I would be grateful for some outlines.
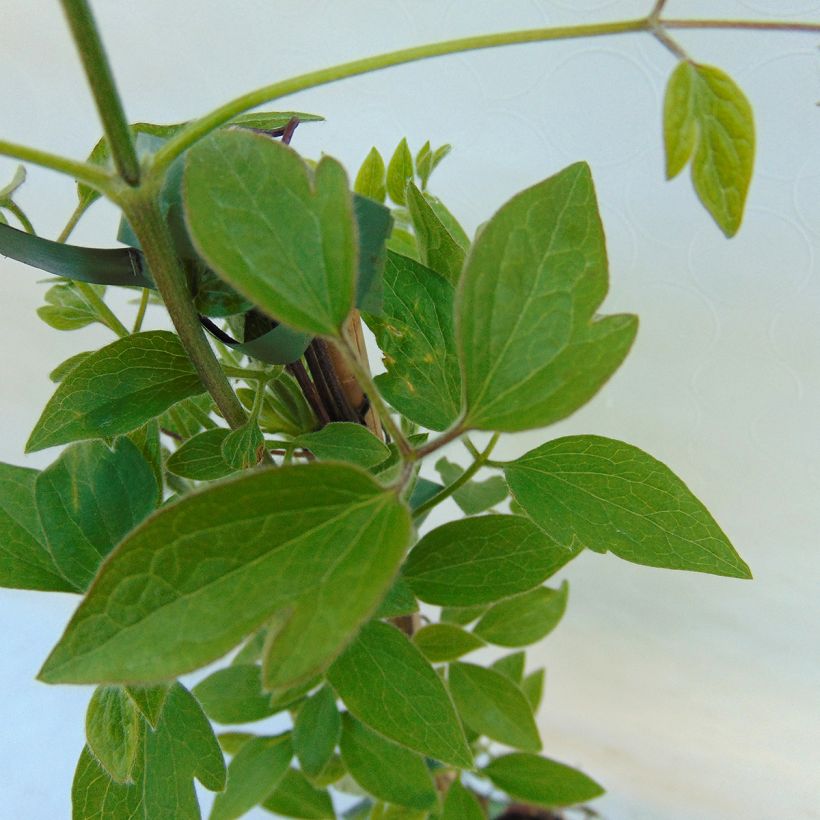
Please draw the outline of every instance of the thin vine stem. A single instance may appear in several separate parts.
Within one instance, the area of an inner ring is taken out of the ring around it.
[[[120,338],[130,335],[130,331],[125,326],[98,294],[92,285],[88,283],[74,280],[73,284],[91,306],[95,309],[103,323]]]
[[[148,288],[143,288],[137,313],[131,333],[137,333],[141,331],[142,326],[146,312],[150,297],[150,292]]]
[[[81,201],[75,208],[66,224],[58,237],[56,241],[60,243],[68,242],[67,241],[79,222],[86,209]]]
[[[23,210],[12,200],[5,202],[1,207],[7,210],[16,217],[23,229],[29,234],[36,235],[36,232],[31,222]]]
[[[668,29],[708,30],[733,30],[767,32],[776,31],[799,33],[820,33],[820,23],[740,20],[710,20],[688,19],[662,19],[662,26]]]
[[[69,176],[76,180],[84,183],[108,196],[112,196],[116,186],[117,178],[102,168],[85,162],[75,160],[28,146],[6,141],[0,139],[0,155],[16,159],[56,171]]]

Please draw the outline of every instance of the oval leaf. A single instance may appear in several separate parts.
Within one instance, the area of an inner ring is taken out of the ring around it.
[[[449,787],[443,808],[441,820],[485,820],[486,815],[474,793],[466,788],[458,781],[454,781]]]
[[[289,818],[301,818],[305,820],[335,820],[336,816],[330,796],[326,790],[316,788],[300,770],[289,768],[273,792],[262,803],[262,807],[277,815]]]
[[[429,661],[436,663],[454,660],[485,645],[482,639],[452,624],[440,623],[442,624],[431,624],[422,628],[414,634],[413,641]]]
[[[202,481],[208,481],[224,477],[234,472],[234,468],[224,460],[221,449],[224,441],[230,431],[224,428],[215,428],[197,434],[181,445],[166,461],[167,471],[184,478]]]
[[[332,422],[316,432],[304,434],[297,439],[297,444],[310,450],[319,460],[335,460],[353,463],[365,468],[372,467],[385,461],[390,455],[390,451],[386,444],[378,438],[363,425],[349,422]]]
[[[204,679],[193,688],[192,692],[198,700],[207,716],[212,720],[222,724],[246,723],[262,719],[273,714],[275,710],[271,706],[271,695],[262,691],[261,668],[254,664],[237,664],[218,670]]]
[[[124,783],[132,780],[131,776],[138,753],[141,749],[141,718],[138,709],[121,686],[101,686],[96,689],[91,698],[86,715],[86,735],[89,749],[115,782]]]
[[[294,721],[293,736],[293,746],[302,770],[310,777],[317,777],[329,762],[340,739],[342,728],[341,718],[337,709],[335,695],[330,687],[325,686],[302,705]]]

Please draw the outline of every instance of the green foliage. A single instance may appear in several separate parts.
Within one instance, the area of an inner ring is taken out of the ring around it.
[[[361,166],[357,174],[354,185],[354,190],[360,194],[380,202],[384,202],[386,197],[386,171],[384,161],[378,150],[373,146]]]
[[[466,248],[456,241],[421,191],[410,182],[407,187],[407,203],[418,244],[421,262],[441,275],[455,286],[458,282],[464,262]]]
[[[224,477],[234,472],[234,468],[224,459],[222,452],[222,445],[230,430],[223,428],[214,428],[198,433],[183,443],[166,461],[166,469],[177,476],[198,481],[209,481]]]
[[[485,645],[484,641],[475,635],[451,624],[441,623],[422,627],[413,637],[413,641],[429,661],[436,663],[454,660]]]
[[[141,747],[141,736],[142,720],[139,710],[123,688],[118,686],[101,686],[96,689],[89,704],[86,716],[86,735],[89,750],[112,779],[118,783],[132,782],[131,776]]]
[[[452,498],[466,515],[475,515],[485,511],[501,503],[509,495],[505,480],[497,475],[482,481],[470,481],[454,492]],[[445,484],[451,484],[460,478],[464,471],[457,465],[451,462],[446,458],[441,458],[435,463],[435,468]]]
[[[385,461],[390,455],[390,451],[385,443],[361,425],[348,422],[335,422],[327,425],[319,431],[302,435],[295,441],[298,445],[309,450],[320,460],[336,460],[350,463],[365,468],[373,467]]]
[[[275,789],[262,803],[262,807],[282,817],[295,818],[303,818],[307,820],[332,820],[336,817],[331,799],[326,790],[316,788],[299,769],[289,768]]]
[[[398,205],[404,205],[406,201],[405,191],[407,184],[413,177],[413,159],[406,139],[402,139],[391,158],[387,168],[386,187],[391,199]]]
[[[296,716],[293,729],[293,746],[302,771],[309,777],[318,777],[328,764],[340,739],[342,728],[341,718],[337,709],[335,696],[331,687],[325,686],[303,703]]]
[[[276,709],[272,707],[270,694],[262,691],[261,667],[254,664],[237,664],[217,670],[195,686],[192,692],[199,702],[203,710],[210,719],[221,724],[245,723],[260,720],[275,713]]]
[[[37,310],[37,314],[43,321],[54,329],[67,331],[79,329],[95,322],[107,323],[95,305],[88,300],[87,296],[71,282],[52,286],[46,293],[44,298],[47,304]],[[88,285],[101,300],[105,292],[105,287],[98,285]]]
[[[449,786],[443,808],[441,820],[483,820],[486,816],[474,793],[465,788],[460,782],[456,781]]]

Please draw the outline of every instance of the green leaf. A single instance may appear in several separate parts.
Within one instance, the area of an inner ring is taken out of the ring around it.
[[[466,788],[458,781],[454,781],[448,789],[441,816],[441,820],[485,820],[486,815],[474,793]]]
[[[402,577],[398,576],[374,615],[375,619],[384,619],[408,615],[418,611],[419,607],[415,596],[407,583]]]
[[[430,141],[428,139],[417,153],[415,159],[415,164],[416,174],[420,181],[422,190],[426,189],[432,170],[433,153],[432,153]]]
[[[260,451],[264,449],[264,438],[255,419],[250,419],[244,425],[229,432],[222,441],[220,452],[224,461],[232,468],[238,470],[244,470],[256,465],[260,459]]]
[[[531,705],[533,712],[537,711],[540,705],[543,693],[545,678],[545,670],[541,668],[525,676],[521,684],[521,688]]]
[[[325,686],[303,703],[294,721],[293,736],[293,747],[302,769],[308,777],[317,777],[329,762],[340,739],[342,728],[341,718],[337,709],[335,695],[330,687]]]
[[[339,754],[334,754],[319,774],[311,779],[311,782],[318,787],[323,788],[335,784],[346,775],[346,769]]]
[[[498,659],[491,664],[491,668],[503,674],[511,680],[517,685],[521,685],[523,681],[526,658],[525,652],[520,651],[509,654]]]
[[[173,474],[193,480],[208,481],[224,477],[234,472],[234,468],[226,462],[222,454],[222,445],[230,430],[223,428],[214,428],[197,434],[181,445],[166,461],[166,468]]]
[[[86,734],[88,747],[113,780],[119,783],[132,782],[131,777],[138,754],[141,750],[141,718],[138,710],[123,688],[118,686],[101,686],[95,690],[90,701],[86,715]]]
[[[25,183],[27,175],[26,168],[22,165],[18,165],[10,182],[0,189],[0,203],[4,204],[13,200],[13,196],[21,186]]]
[[[528,514],[551,538],[574,549],[586,547],[602,553],[608,550],[622,559],[649,566],[695,571],[740,578],[751,578],[751,572],[707,510],[682,481],[663,464],[639,449],[623,442],[596,436],[569,436],[546,443],[507,465],[505,471],[512,493]]]
[[[493,476],[483,481],[471,481],[459,488],[452,496],[457,504],[466,515],[475,515],[501,503],[508,496],[508,489],[504,479],[499,476]],[[460,466],[449,461],[445,456],[435,463],[435,468],[446,485],[453,484],[464,472]]]
[[[156,729],[164,707],[170,688],[169,684],[158,684],[145,686],[138,685],[126,686],[125,690],[152,728]]]
[[[216,425],[210,417],[213,406],[211,398],[207,394],[193,396],[175,404],[159,417],[158,421],[162,430],[172,432],[184,440],[192,437],[205,427],[207,429],[213,429]]]
[[[291,618],[275,637],[273,648],[301,635],[300,655],[282,660],[286,675],[305,672],[321,659],[327,663],[376,607],[393,579],[409,538],[408,512],[395,496],[358,469],[342,465],[314,464],[250,472],[191,494],[161,509],[127,537],[110,556],[40,673],[45,682],[125,682],[162,680],[190,671],[220,657],[284,606],[292,610]]]
[[[403,138],[397,147],[388,165],[387,172],[386,187],[391,199],[398,205],[404,205],[406,201],[405,194],[406,185],[413,177],[413,160],[405,137]]]
[[[255,734],[244,732],[224,732],[217,736],[220,746],[225,753],[234,757],[241,747],[249,740],[255,737]]]
[[[330,796],[326,790],[316,788],[305,776],[301,771],[292,768],[287,771],[277,787],[262,803],[262,807],[276,814],[290,818],[303,818],[307,820],[333,820],[336,816]]]
[[[27,452],[83,439],[107,437],[130,432],[163,412],[176,402],[204,391],[204,387],[175,334],[165,331],[151,331],[132,335],[116,341],[89,355],[67,374],[46,406],[26,445]]]
[[[228,778],[226,790],[216,796],[210,816],[210,820],[234,820],[264,800],[277,786],[287,771],[293,755],[289,734],[277,737],[256,737],[249,740],[241,746],[228,767]]]
[[[185,174],[185,208],[189,232],[199,252],[221,277],[273,318],[301,331],[337,337],[354,303],[357,268],[357,253],[352,200],[343,168],[335,159],[324,156],[313,174],[295,151],[281,143],[248,131],[231,130],[214,133],[188,151]]]
[[[461,662],[449,665],[448,681],[451,694],[459,712],[466,725],[477,732],[501,743],[528,751],[537,751],[541,749],[540,737],[532,715],[530,704],[520,689],[505,675],[495,670]]]
[[[198,700],[207,716],[212,720],[221,724],[245,723],[260,720],[273,714],[275,710],[271,708],[270,694],[263,692],[261,681],[261,668],[254,664],[241,664],[230,666],[216,671],[201,681],[191,691]]]
[[[403,575],[417,596],[426,603],[462,607],[492,602],[524,592],[539,585],[578,553],[563,546],[545,535],[535,524],[523,517],[504,515],[487,515],[450,522],[426,534],[410,552],[403,569]]]
[[[429,769],[421,756],[377,734],[349,715],[345,713],[340,746],[343,761],[349,773],[366,791],[375,797],[388,802],[418,809],[429,809],[437,803],[437,793]]]
[[[605,792],[601,786],[578,770],[546,758],[527,753],[513,753],[496,758],[482,770],[498,788],[506,792],[513,798],[548,808],[571,805],[594,799]]]
[[[412,182],[407,185],[407,203],[412,220],[418,245],[421,262],[429,268],[442,276],[454,286],[458,283],[464,263],[465,250],[450,233],[423,194]]]
[[[608,290],[606,247],[589,167],[580,162],[514,196],[483,226],[471,250],[460,281],[456,313],[466,404],[465,428],[511,432],[547,426],[573,413],[593,396],[622,362],[635,337],[638,319],[630,315],[594,317]]]
[[[404,635],[392,626],[379,622],[371,622],[364,627],[356,639],[328,670],[328,679],[353,715],[379,733],[411,749],[443,762],[464,768],[472,767],[472,758],[451,700],[441,680],[423,656]]]
[[[123,437],[116,440],[112,449],[101,441],[80,442],[64,449],[56,461],[38,475],[35,485],[36,506],[54,562],[76,591],[83,591],[89,585],[102,561],[122,538],[150,514],[161,500],[154,472],[137,448],[129,439]]]
[[[309,449],[318,459],[343,461],[367,468],[375,466],[385,461],[390,456],[390,451],[385,443],[379,439],[363,425],[349,422],[334,422],[324,426],[321,430],[301,435],[296,441],[299,446]]]
[[[692,181],[701,202],[727,237],[733,236],[739,229],[753,170],[755,149],[755,127],[751,105],[741,90],[728,75],[716,68],[682,60],[669,78],[664,103],[664,134],[667,179],[675,178],[691,159]]]
[[[568,584],[565,580],[558,591],[540,587],[496,604],[485,614],[474,628],[474,634],[486,641],[499,646],[512,647],[524,646],[537,642],[548,634],[558,625],[566,609],[568,590]]]
[[[376,337],[388,372],[376,377],[376,386],[393,407],[413,421],[429,429],[443,430],[457,418],[461,405],[461,381],[457,356],[453,320],[454,289],[443,277],[407,257],[389,252],[384,273],[384,294],[383,309],[380,315],[365,314],[365,320]]]
[[[376,148],[372,147],[359,170],[354,183],[354,189],[357,193],[382,203],[386,200],[386,171],[383,159]]]
[[[49,373],[49,378],[52,382],[57,383],[61,382],[69,372],[81,362],[93,353],[92,350],[87,352],[81,352],[70,357],[61,363]]]
[[[71,790],[72,816],[73,820],[146,820],[141,783],[137,784],[118,784],[97,760],[86,745],[82,751],[76,768]],[[142,762],[140,759],[140,779]]]
[[[5,587],[49,591],[74,591],[74,586],[63,577],[48,549],[46,539],[35,505],[35,482],[38,474],[36,470],[0,463],[0,586]]]
[[[381,803],[377,803],[372,808],[370,812],[367,816],[367,820],[428,820],[429,814],[426,810],[418,810],[396,805]]]
[[[68,331],[82,328],[95,322],[107,323],[101,318],[96,307],[88,301],[83,293],[72,283],[62,283],[53,286],[46,292],[45,297],[46,305],[37,309],[37,314],[43,321],[54,329]],[[101,299],[104,295],[105,287],[97,285],[89,285]]]
[[[164,455],[160,437],[160,430],[158,420],[154,419],[126,435],[129,440],[133,443],[151,468],[153,472],[160,498],[162,498],[164,487]]]
[[[465,626],[476,620],[488,609],[488,605],[484,604],[461,607],[452,607],[446,606],[442,608],[440,620],[446,623],[453,623],[461,626]]]
[[[420,629],[413,637],[413,641],[430,662],[435,663],[454,660],[485,645],[483,640],[457,626],[449,624],[431,624]]]

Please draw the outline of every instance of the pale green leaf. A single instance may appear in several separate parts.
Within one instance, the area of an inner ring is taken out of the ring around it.
[[[454,781],[448,789],[440,820],[485,820],[486,815],[474,793],[466,788],[458,781]]]
[[[132,782],[132,774],[138,753],[142,751],[141,740],[141,730],[142,720],[138,709],[121,686],[101,686],[95,690],[89,703],[86,715],[86,734],[88,746],[97,760],[105,769],[112,779],[119,783]]]
[[[250,419],[239,428],[230,431],[222,441],[220,452],[223,459],[230,467],[236,470],[247,469],[257,464],[260,459],[260,455],[264,448],[264,438],[255,419]]]
[[[453,214],[449,210],[442,201],[428,192],[425,192],[424,197],[438,218],[458,245],[464,250],[465,254],[469,250],[471,243],[469,238],[464,229]]]
[[[357,272],[357,253],[352,200],[344,170],[335,159],[324,156],[312,174],[297,153],[283,143],[243,130],[226,130],[211,135],[188,152],[185,175],[185,204],[188,227],[198,251],[219,275],[271,317],[303,331],[337,337],[353,305]]]
[[[89,356],[93,354],[93,351],[78,353],[70,357],[61,363],[49,373],[49,378],[52,382],[57,383],[61,382],[70,371]]]
[[[457,324],[467,411],[465,427],[510,432],[543,427],[565,418],[591,399],[622,362],[635,337],[638,322],[632,315],[594,316],[608,290],[606,246],[589,167],[580,162],[516,195],[497,212],[478,234],[462,273],[456,305]]]
[[[537,751],[541,749],[541,742],[529,702],[521,690],[505,675],[495,670],[457,661],[449,666],[448,678],[449,688],[459,713],[466,725],[478,733],[504,744],[528,751]]]
[[[605,793],[601,786],[578,770],[549,759],[526,753],[513,753],[496,758],[482,770],[494,784],[515,799],[549,808],[572,805],[593,799]]]
[[[512,647],[525,646],[540,640],[552,631],[559,624],[566,608],[568,592],[568,585],[565,580],[558,591],[541,587],[498,603],[491,607],[474,628],[474,634],[486,641],[499,646]]]
[[[521,685],[523,681],[526,658],[525,652],[520,651],[503,656],[492,663],[490,667],[510,678],[516,685]]]
[[[254,664],[241,664],[230,666],[216,671],[201,681],[191,691],[198,700],[207,716],[212,720],[221,724],[245,723],[260,720],[273,714],[275,710],[271,706],[270,694],[263,692],[261,681],[261,668]]]
[[[545,679],[545,670],[541,668],[525,676],[521,683],[521,688],[531,705],[533,712],[537,711],[540,705],[543,694]]]
[[[428,603],[460,607],[493,602],[535,588],[578,553],[552,540],[527,518],[505,515],[488,515],[449,522],[426,534],[410,552],[403,569],[403,575],[417,596]]]
[[[309,449],[319,460],[336,460],[351,463],[366,468],[375,466],[385,461],[390,456],[390,451],[385,443],[376,437],[372,432],[362,425],[349,422],[331,422],[318,431],[301,435],[296,441],[299,446]]]
[[[437,801],[437,794],[429,769],[421,756],[385,738],[369,729],[347,713],[344,718],[340,748],[343,761],[349,773],[368,793],[381,800],[417,809],[430,809]]]
[[[293,732],[293,748],[302,770],[310,777],[317,777],[328,764],[339,741],[342,729],[341,719],[336,704],[336,699],[332,689],[326,685],[302,704],[295,718]]]
[[[415,159],[415,170],[421,184],[422,190],[426,189],[432,170],[433,153],[431,147],[430,141],[428,139],[417,153]]]
[[[755,150],[755,126],[751,105],[741,90],[727,74],[717,68],[682,60],[669,78],[664,103],[664,136],[667,178],[674,178],[691,159],[692,182],[701,202],[727,237],[733,236],[740,227],[746,198],[753,171]]]
[[[126,686],[125,690],[142,714],[152,727],[156,729],[170,689],[169,684],[146,685],[148,686],[138,685]]]
[[[429,661],[436,663],[454,660],[485,645],[482,639],[452,624],[431,624],[423,627],[414,634],[413,641]]]
[[[204,387],[176,335],[166,331],[149,331],[128,336],[104,347],[88,356],[67,373],[46,406],[26,445],[27,452],[82,439],[112,436],[130,432],[163,412],[176,402],[204,391]]]
[[[359,635],[328,670],[328,679],[353,715],[379,733],[411,749],[446,763],[467,768],[472,767],[472,758],[451,700],[441,680],[420,652],[399,630],[385,623],[371,622],[364,627]]]
[[[409,538],[408,512],[395,496],[358,469],[342,465],[317,463],[250,472],[191,494],[161,509],[134,531],[112,553],[40,673],[45,682],[127,682],[161,680],[191,671],[221,656],[285,606],[294,613],[273,642],[304,636],[299,656],[286,657],[286,675],[303,674],[321,659],[328,662],[376,607],[392,581]]]
[[[209,481],[224,477],[234,472],[234,468],[228,464],[222,454],[222,444],[230,431],[225,428],[214,428],[199,433],[183,443],[166,461],[166,468],[172,473],[184,478],[200,481]]]
[[[546,443],[507,465],[505,471],[512,493],[528,514],[552,539],[575,550],[584,547],[603,553],[608,550],[622,559],[649,566],[695,571],[740,578],[751,578],[750,571],[706,508],[668,467],[634,446],[619,441],[596,436],[569,436]]]
[[[487,610],[489,605],[485,604],[469,606],[462,607],[448,606],[443,607],[441,611],[440,620],[445,623],[453,623],[461,626],[465,626],[476,620]]]
[[[499,476],[493,476],[482,481],[469,481],[452,494],[452,498],[466,515],[475,515],[501,503],[508,496],[508,489],[504,480]],[[449,461],[445,456],[435,463],[435,468],[446,485],[451,484],[461,477],[464,471],[460,466]]]
[[[255,734],[244,732],[225,732],[218,735],[217,739],[223,751],[230,756],[235,756],[241,747],[248,741],[255,737]]]
[[[432,430],[443,430],[455,420],[461,407],[461,380],[457,358],[453,317],[454,289],[444,278],[420,264],[404,256],[389,252],[384,273],[384,296],[382,313],[378,315],[365,314],[366,322],[375,335],[388,373],[376,376],[376,385],[390,404],[414,422]]]
[[[405,189],[408,181],[413,178],[413,159],[405,137],[403,138],[397,147],[388,165],[387,172],[386,187],[391,199],[398,205],[404,205],[406,201]]]
[[[124,437],[116,440],[112,449],[101,441],[79,442],[63,450],[57,460],[38,475],[35,485],[36,504],[50,553],[63,575],[77,591],[85,590],[95,575],[100,564],[116,544],[155,509],[160,499],[154,472],[132,441]]]
[[[354,189],[357,193],[383,203],[386,196],[386,171],[384,161],[377,149],[372,147],[357,173],[354,185]]]
[[[334,754],[320,773],[311,779],[311,782],[318,787],[323,788],[335,784],[342,778],[346,776],[346,769],[339,754]]]
[[[310,782],[300,770],[290,768],[285,774],[274,791],[262,803],[262,807],[280,816],[290,818],[300,818],[304,820],[334,820],[336,816],[330,796],[326,790],[317,788]]]
[[[143,800],[142,783],[130,784],[118,784],[101,765],[86,745],[82,751],[75,772],[71,790],[72,813],[73,820],[147,820]]]
[[[454,286],[458,283],[464,263],[465,250],[449,232],[421,191],[412,182],[407,185],[407,201],[418,245],[421,262],[426,266],[442,276]]]
[[[106,323],[99,313],[95,305],[89,302],[84,293],[77,288],[74,284],[69,282],[52,286],[45,294],[46,305],[37,309],[37,314],[43,321],[54,329],[68,331],[82,328],[95,322]],[[105,292],[105,287],[98,285],[87,285],[93,289],[101,299]]]

